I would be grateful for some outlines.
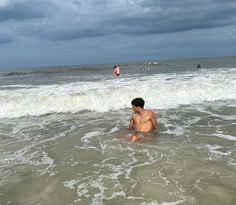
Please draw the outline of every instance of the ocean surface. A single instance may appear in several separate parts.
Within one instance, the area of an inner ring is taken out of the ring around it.
[[[120,78],[112,79],[113,65],[92,65],[61,67],[11,69],[0,69],[0,205],[154,205],[236,205],[236,57],[213,58],[181,60],[155,61],[138,63],[122,64]],[[127,129],[132,112],[130,101],[136,97],[142,97],[146,102],[145,107],[154,111],[157,115],[159,129],[148,134],[138,142],[132,144],[126,136],[133,133]],[[198,63],[202,66],[201,70],[196,68]],[[141,71],[141,67],[145,67],[145,71]]]

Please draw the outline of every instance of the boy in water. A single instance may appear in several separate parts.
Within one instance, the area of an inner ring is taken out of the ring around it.
[[[138,133],[137,135],[132,136],[131,141],[134,142],[135,142],[141,138],[141,134],[140,133],[144,132],[148,132],[154,129],[157,129],[158,126],[155,113],[149,110],[145,110],[144,107],[145,102],[144,101],[142,98],[136,98],[132,100],[131,104],[134,111],[133,115],[132,113],[132,119],[131,117],[129,128],[130,128],[134,127],[135,129]]]

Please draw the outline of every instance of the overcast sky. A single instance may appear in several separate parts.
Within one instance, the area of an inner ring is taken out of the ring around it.
[[[69,65],[89,64],[112,63],[121,63],[138,61],[203,57],[224,56],[236,56],[236,0],[0,0],[0,68],[13,67],[23,67]]]

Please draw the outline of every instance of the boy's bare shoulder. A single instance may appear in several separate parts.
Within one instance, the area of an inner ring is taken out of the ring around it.
[[[137,112],[133,112],[132,115],[139,115],[139,113]]]
[[[137,113],[133,112],[132,114],[132,118],[133,118],[138,115],[137,114]]]
[[[152,110],[147,110],[148,117],[149,115],[151,119],[152,118],[156,116],[155,112],[151,111]]]

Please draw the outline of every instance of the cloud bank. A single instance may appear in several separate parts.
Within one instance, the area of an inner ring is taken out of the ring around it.
[[[118,0],[60,0],[0,0],[0,43],[8,43],[23,37],[28,37],[39,39],[47,39],[53,41],[71,40],[75,39],[114,35],[141,35],[178,32],[199,29],[222,27],[236,25],[236,4],[235,0],[197,0],[199,1],[191,0]]]

